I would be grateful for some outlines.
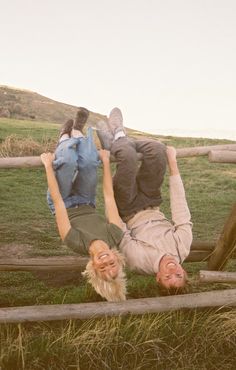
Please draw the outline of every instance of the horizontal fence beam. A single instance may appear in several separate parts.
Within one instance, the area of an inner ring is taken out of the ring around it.
[[[177,148],[177,157],[180,158],[197,156],[201,156],[208,155],[209,152],[215,150],[221,150],[236,151],[236,144],[228,144],[224,145],[219,145],[209,146],[195,147],[181,148]],[[26,157],[12,157],[0,158],[0,168],[20,168],[35,167],[39,167],[43,166],[43,165],[39,156],[30,156]],[[138,157],[140,161],[142,158],[142,156],[139,152]],[[115,162],[114,157],[111,157],[111,162]]]
[[[89,260],[89,257],[65,256],[61,256],[55,257],[42,257],[18,259],[8,258],[9,259],[0,258],[0,271],[51,271],[82,271],[86,266]],[[214,248],[215,244],[214,242],[200,241],[196,241],[192,243],[190,254],[186,260],[186,262],[199,262],[207,260],[211,254]]]
[[[82,257],[64,256],[62,257],[41,257],[33,258],[17,259],[7,258],[9,259],[1,258],[0,261],[0,271],[46,271],[50,272],[54,271],[81,271],[85,269],[87,262],[88,264],[89,258],[87,257]]]
[[[151,313],[165,312],[183,309],[191,309],[217,307],[221,308],[227,308],[236,306],[236,289],[227,289],[229,290],[212,291],[199,293],[179,295],[164,297],[134,299],[130,299],[124,302],[119,302],[115,303],[109,302],[101,302],[74,304],[48,305],[33,306],[0,308],[0,323],[11,323],[34,322],[47,321],[64,320],[79,319],[81,320],[112,316],[122,316],[130,314],[134,315],[153,314]]]
[[[209,152],[214,150],[218,150],[225,151],[223,150],[232,151],[236,151],[236,144],[224,144],[222,145],[202,146],[198,147],[178,148],[177,151],[177,157],[181,158],[183,157],[187,157],[204,156],[209,154]]]
[[[224,150],[226,151],[220,150],[216,150],[218,151],[212,150],[214,151],[210,151],[208,155],[208,158],[210,162],[221,163],[236,163],[236,152],[232,151]]]
[[[199,273],[199,282],[204,283],[236,283],[236,272],[232,272],[212,271],[208,271],[200,270]]]

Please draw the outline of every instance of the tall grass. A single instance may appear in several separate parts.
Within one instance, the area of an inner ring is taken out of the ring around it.
[[[46,137],[42,138],[41,142],[36,141],[31,137],[22,138],[14,134],[7,136],[4,140],[0,145],[0,157],[10,157],[19,156],[17,157],[26,156],[34,156],[39,155],[44,152],[51,151],[52,153],[55,149],[55,140],[50,139]]]
[[[15,326],[1,326],[1,333],[0,365],[2,369],[23,369],[27,370],[46,369],[64,370],[69,369],[87,370],[91,369],[134,370],[144,370],[153,369],[168,370],[172,369],[179,370],[235,370],[235,364],[236,324],[234,315],[230,312],[221,313],[209,311],[178,312],[153,315],[146,315],[142,317],[130,316],[126,318],[116,317],[82,322],[70,321],[66,323],[59,323],[52,325],[43,323],[32,325],[27,324]]]

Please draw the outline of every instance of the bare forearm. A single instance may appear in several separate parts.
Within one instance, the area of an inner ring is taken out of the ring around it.
[[[46,174],[47,178],[48,186],[50,193],[52,199],[54,204],[59,200],[61,200],[61,196],[56,178],[52,166],[47,166],[49,167],[45,167]]]
[[[166,150],[167,158],[169,168],[170,176],[179,175],[179,171],[176,156],[176,150],[175,148],[171,146],[167,146]]]
[[[108,197],[114,197],[113,186],[112,181],[112,177],[111,173],[110,164],[109,160],[105,160],[107,161],[103,161],[103,189],[104,199],[106,199]]]
[[[65,205],[60,193],[57,181],[54,172],[52,165],[53,159],[55,158],[54,154],[50,153],[42,153],[41,156],[42,163],[44,164],[47,178],[48,186],[54,205],[55,209],[56,219],[57,224],[59,233],[63,241],[65,238],[71,228],[71,224],[70,223]]]
[[[172,159],[174,160],[169,160],[168,162],[170,175],[173,176],[173,175],[177,175],[181,174],[179,172],[177,161],[176,159]]]

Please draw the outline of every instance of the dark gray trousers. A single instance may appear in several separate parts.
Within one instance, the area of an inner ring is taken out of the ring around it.
[[[113,179],[113,185],[115,198],[120,216],[125,217],[150,206],[159,206],[162,200],[161,195],[161,186],[163,182],[167,162],[166,155],[166,148],[164,144],[153,140],[134,140],[127,137],[122,137],[115,141],[112,146],[111,151],[112,155],[116,157],[117,163],[116,172]],[[143,159],[140,165],[137,157],[137,153],[142,153]]]

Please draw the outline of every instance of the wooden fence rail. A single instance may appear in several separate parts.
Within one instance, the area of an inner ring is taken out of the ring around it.
[[[57,271],[80,271],[80,272],[84,270],[89,259],[88,257],[67,256],[53,257],[49,257],[23,258],[16,259],[10,258],[0,258],[0,271],[50,271],[48,272]],[[194,241],[192,244],[190,254],[186,260],[186,262],[195,262],[206,261],[210,256],[215,246],[215,242],[201,241]]]
[[[130,314],[137,315],[156,313],[184,309],[190,309],[214,307],[227,308],[236,306],[236,289],[226,289],[228,290],[213,291],[184,295],[180,295],[164,297],[134,299],[130,299],[126,301],[114,303],[110,302],[101,302],[74,304],[49,305],[14,307],[0,308],[0,323],[16,323],[42,321],[69,320],[72,319],[79,319],[81,320],[95,318],[113,316],[122,316]]]
[[[220,150],[213,150],[209,152],[208,157],[208,158],[210,162],[221,163],[236,163],[236,153],[235,151],[231,151],[225,150],[224,151]]]
[[[199,147],[177,148],[177,157],[181,158],[186,157],[201,156],[208,155],[209,151],[218,150],[236,151],[236,144],[224,144],[226,145],[203,146]],[[0,168],[14,168],[35,167],[40,167],[43,165],[39,156],[29,156],[27,157],[12,157],[0,158]],[[139,159],[141,159],[143,155],[139,154]],[[113,157],[111,157],[111,161],[115,161]]]
[[[232,272],[212,271],[208,271],[200,270],[199,273],[199,282],[206,283],[236,283],[236,272]]]

